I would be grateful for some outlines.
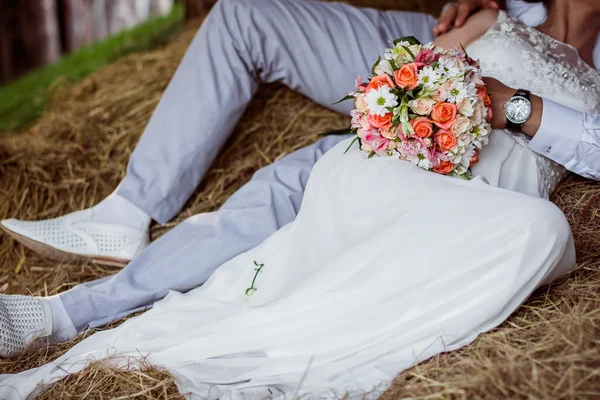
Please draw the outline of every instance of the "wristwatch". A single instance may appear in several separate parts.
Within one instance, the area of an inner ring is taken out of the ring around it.
[[[518,89],[515,94],[504,106],[505,115],[507,120],[506,128],[512,131],[518,132],[522,131],[523,124],[527,122],[531,116],[532,112],[532,105],[530,99],[530,91],[523,89]]]

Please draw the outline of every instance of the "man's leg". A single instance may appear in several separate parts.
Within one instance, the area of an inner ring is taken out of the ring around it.
[[[170,289],[185,292],[205,282],[217,267],[234,257],[258,245],[278,229],[294,219],[300,207],[305,186],[313,166],[319,157],[347,136],[331,136],[303,149],[299,150],[260,170],[216,212],[197,215],[189,218],[152,244],[116,275],[79,285],[59,295],[65,310],[76,330],[81,331],[89,325],[96,327],[129,314],[164,297]]]
[[[390,12],[354,8],[343,4],[295,0],[221,0],[195,39],[132,157],[127,177],[121,186],[119,193],[160,221],[166,221],[177,212],[198,182],[256,89],[258,79],[283,82],[320,103],[341,112],[349,112],[351,104],[329,105],[350,89],[357,74],[367,75],[371,63],[394,38],[409,34],[429,40],[434,20],[422,14]],[[120,274],[88,285],[79,286],[60,296],[57,300],[78,330],[90,323],[100,324],[160,299],[169,289],[186,290],[200,284],[223,262],[258,244],[295,215],[307,175],[320,154],[341,138],[330,138],[266,169],[217,213],[198,216],[174,230],[147,249]],[[0,316],[8,322],[20,317],[22,306],[18,304]],[[0,354],[13,355],[19,346],[6,348],[0,342]],[[25,344],[32,332],[19,332],[19,336]],[[3,295],[1,304],[9,304]]]
[[[238,121],[256,90],[260,80],[268,82],[280,81],[323,105],[345,114],[352,108],[352,102],[330,105],[353,88],[353,82],[358,75],[367,75],[373,62],[393,40],[401,36],[413,35],[426,41],[433,40],[434,18],[426,14],[382,11],[355,8],[344,4],[297,0],[221,0],[215,6],[198,32],[161,100],[131,158],[125,178],[117,192],[142,209],[154,219],[163,224],[175,216],[195,189]]]
[[[361,9],[340,3],[297,0],[222,0],[217,3],[196,35],[151,119],[129,162],[127,173],[117,192],[93,208],[52,221],[24,222],[16,220],[4,221],[2,225],[13,236],[28,246],[46,254],[82,254],[96,262],[123,265],[145,247],[150,216],[162,224],[176,215],[199,183],[243,113],[261,80],[269,82],[280,81],[321,104],[340,112],[350,112],[352,102],[330,105],[353,88],[353,82],[359,74],[367,76],[371,65],[395,37],[413,35],[425,41],[431,40],[434,18],[424,14]]]

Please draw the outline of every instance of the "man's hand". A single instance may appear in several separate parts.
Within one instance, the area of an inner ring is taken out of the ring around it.
[[[507,121],[503,106],[515,95],[517,89],[508,87],[501,82],[493,78],[485,77],[483,79],[487,88],[487,92],[490,97],[492,104],[493,117],[491,123],[493,129],[505,129]],[[539,97],[532,94],[530,98],[532,105],[532,114],[529,120],[523,126],[523,132],[532,138],[536,134],[541,124],[543,109],[543,100]]]
[[[450,30],[452,26],[457,27],[461,27],[466,21],[470,15],[480,10],[489,8],[494,9],[499,9],[502,2],[501,0],[458,0],[446,8],[439,19],[437,24],[434,29],[434,34],[438,36]]]

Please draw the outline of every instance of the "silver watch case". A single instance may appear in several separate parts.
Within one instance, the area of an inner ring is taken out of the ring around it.
[[[509,101],[505,103],[504,108],[505,115],[508,120],[515,124],[519,124],[519,125],[523,124],[528,121],[531,116],[532,112],[532,105],[529,99],[522,96],[513,96]],[[528,111],[525,116],[521,116],[521,118],[517,118],[512,112],[510,108],[518,103],[522,103],[527,106]]]

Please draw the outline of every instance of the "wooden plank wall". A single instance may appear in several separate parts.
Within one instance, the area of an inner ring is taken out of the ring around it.
[[[5,83],[33,68],[56,61],[60,56],[92,42],[101,39],[137,24],[156,14],[168,12],[175,0],[0,0],[0,83]]]

